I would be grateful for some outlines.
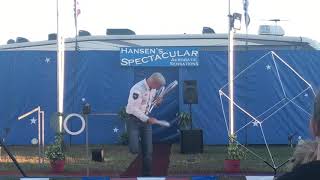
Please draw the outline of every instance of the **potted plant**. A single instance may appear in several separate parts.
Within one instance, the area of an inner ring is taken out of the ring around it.
[[[177,113],[178,121],[179,129],[181,130],[185,130],[190,129],[192,121],[192,117],[191,117],[190,113],[184,112],[179,112],[181,113]]]
[[[227,156],[225,160],[224,161],[224,166],[225,172],[230,173],[239,173],[240,171],[240,160],[245,158],[246,153],[245,152],[243,148],[238,144],[236,140],[236,136],[230,136],[229,141],[229,143],[227,147]]]
[[[129,143],[129,137],[127,132],[124,132],[120,135],[119,142],[121,145],[128,145]]]
[[[50,162],[53,172],[59,173],[64,171],[65,160],[65,156],[63,148],[63,135],[62,133],[58,133],[55,137],[54,143],[48,146],[45,152],[45,156],[50,160]]]
[[[126,107],[122,107],[118,113],[119,119],[123,121],[125,126],[125,132],[127,128],[126,127],[126,122],[129,118],[129,114],[126,113]]]

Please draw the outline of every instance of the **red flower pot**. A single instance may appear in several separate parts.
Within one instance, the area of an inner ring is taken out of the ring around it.
[[[224,169],[226,173],[239,173],[240,171],[240,160],[224,160]]]
[[[65,160],[55,160],[50,162],[52,170],[54,171],[52,172],[59,173],[60,173],[64,171]]]

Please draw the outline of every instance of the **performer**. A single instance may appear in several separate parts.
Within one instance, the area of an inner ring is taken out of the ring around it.
[[[127,122],[128,131],[129,139],[129,148],[130,152],[135,154],[140,153],[142,156],[142,165],[143,163],[142,174],[144,176],[151,176],[152,164],[152,127],[151,125],[156,123],[157,119],[153,117],[148,117],[149,108],[156,94],[156,90],[164,86],[166,82],[164,76],[160,73],[157,72],[152,74],[148,79],[144,79],[136,84],[131,88],[128,100],[128,103],[126,107],[126,111],[130,116]],[[160,105],[162,101],[162,97],[156,101],[157,105]]]

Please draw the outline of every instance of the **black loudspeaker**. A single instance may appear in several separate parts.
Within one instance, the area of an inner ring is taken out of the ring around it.
[[[181,153],[189,154],[198,153],[203,153],[203,133],[201,129],[196,129],[192,130],[181,130],[180,143],[180,147]]]
[[[183,92],[184,104],[196,104],[198,103],[197,86],[197,81],[195,80],[186,80],[184,81]]]
[[[92,161],[101,162],[105,161],[104,160],[104,153],[103,149],[93,149],[92,152]]]

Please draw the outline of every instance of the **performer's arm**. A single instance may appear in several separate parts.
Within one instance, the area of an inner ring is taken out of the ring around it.
[[[152,92],[152,96],[153,102],[154,102],[156,106],[160,106],[160,105],[163,101],[163,97],[161,96],[156,97],[156,90],[152,90],[151,94]]]
[[[138,108],[141,106],[142,100],[142,96],[140,92],[138,91],[130,91],[130,98],[129,96],[128,104],[126,108],[126,112],[135,116],[139,119],[144,122],[147,122],[149,118],[143,111]]]

